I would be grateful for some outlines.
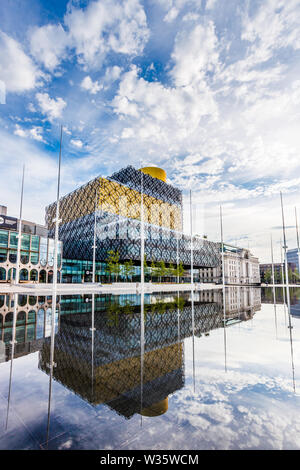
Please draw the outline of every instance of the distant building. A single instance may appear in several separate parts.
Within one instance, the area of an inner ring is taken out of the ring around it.
[[[20,265],[20,282],[32,281],[41,282],[52,282],[53,276],[54,252],[54,240],[48,237],[48,231],[46,227],[29,221],[22,220],[22,235]],[[7,216],[7,208],[4,206],[0,206],[0,282],[11,282],[15,277],[16,268],[19,222],[18,218]],[[58,261],[59,271],[61,267],[62,245],[59,241],[58,252]]]
[[[264,282],[268,282],[268,283],[272,282],[272,264],[270,263],[265,263],[259,265],[261,281]],[[282,264],[280,263],[274,263],[274,269],[275,283],[277,282],[279,283],[281,279],[282,275]]]
[[[292,271],[297,270],[299,274],[299,259],[298,250],[296,247],[295,249],[291,249],[287,250],[287,260],[289,265],[291,265]],[[294,269],[292,268],[294,267]],[[293,264],[293,267],[292,266]]]
[[[259,265],[261,281],[263,283],[273,283],[272,274],[272,263],[265,263]],[[275,283],[280,283],[284,281],[285,277],[285,268],[283,263],[273,263],[274,271]],[[292,255],[288,256],[288,270],[293,273],[292,279],[289,273],[290,282],[296,282],[298,278],[294,279],[294,274],[298,272],[297,265],[295,261],[295,257],[293,253]],[[283,274],[284,279],[282,279],[282,270]],[[288,250],[291,251],[296,251],[294,250]]]
[[[224,259],[225,279],[225,283],[229,285],[260,285],[260,279],[259,260],[248,249],[236,247],[228,244],[224,244]],[[207,282],[222,283],[222,262],[218,267],[210,269],[208,268],[204,269],[200,269],[200,282]],[[220,252],[221,250],[221,244],[219,244]]]

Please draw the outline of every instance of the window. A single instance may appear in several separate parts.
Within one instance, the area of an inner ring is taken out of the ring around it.
[[[42,338],[44,335],[44,321],[45,313],[43,309],[39,309],[37,315],[37,320],[36,337],[37,339]]]
[[[39,246],[40,240],[38,236],[34,235],[33,235],[31,239],[31,251],[37,251],[38,253],[39,249]]]
[[[29,251],[30,249],[30,235],[26,234],[22,234],[21,243],[21,249],[24,250]]]
[[[35,322],[36,320],[36,314],[34,310],[32,310],[28,312],[28,316],[27,321],[29,323]]]
[[[45,266],[47,262],[47,238],[41,237],[40,242],[40,261],[43,266]]]
[[[33,281],[38,281],[38,271],[34,269],[32,271],[31,269],[30,276],[30,280]]]
[[[13,250],[9,250],[9,261],[12,263],[16,263],[17,259],[17,252]]]
[[[16,274],[16,269],[14,268],[10,268],[8,272],[8,280],[16,279],[15,278]]]
[[[21,263],[23,264],[27,264],[29,261],[29,252],[21,251],[21,257],[20,255]]]
[[[39,264],[38,263],[39,259],[39,255],[38,252],[31,252],[30,256],[30,260],[33,265]]]
[[[2,248],[2,250],[0,247],[0,263],[2,263],[6,261],[7,259],[7,250],[6,250]]]
[[[29,296],[29,305],[33,306],[34,305],[35,305],[37,301],[37,297],[33,296]]]
[[[48,264],[51,266],[53,266],[54,262],[54,240],[52,239],[48,239]]]
[[[8,234],[9,232],[5,230],[0,230],[0,247],[4,247],[7,248],[8,246]]]
[[[28,270],[26,269],[22,269],[20,272],[20,280],[25,281],[29,280],[28,279]]]
[[[17,248],[18,239],[17,236],[17,232],[10,232],[10,242],[9,244],[10,248]]]

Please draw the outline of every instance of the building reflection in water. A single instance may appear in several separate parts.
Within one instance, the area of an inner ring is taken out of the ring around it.
[[[165,413],[168,408],[168,397],[184,386],[184,339],[194,336],[199,338],[212,330],[250,319],[260,308],[260,289],[231,287],[226,289],[226,306],[225,325],[222,303],[222,290],[194,292],[194,314],[192,319],[191,293],[179,293],[146,294],[144,298],[143,318],[141,315],[140,296],[132,295],[80,295],[62,296],[57,304],[59,312],[54,345],[54,359],[53,378],[94,406],[105,404],[124,417],[129,418],[138,413],[144,416],[155,416]],[[34,352],[39,351],[39,368],[49,375],[49,363],[51,340],[51,305],[52,297],[19,296],[17,313],[15,358]],[[1,360],[10,360],[11,323],[10,314],[12,307],[12,296],[7,294],[0,299],[1,327]],[[144,331],[141,337],[141,317],[144,321]]]
[[[300,318],[300,288],[293,288],[288,289],[290,290],[290,310],[291,316],[296,318]],[[274,297],[271,288],[261,288],[261,301],[263,304],[267,303],[274,304]],[[286,305],[286,287],[283,288],[278,286],[275,290],[276,304],[281,304]]]

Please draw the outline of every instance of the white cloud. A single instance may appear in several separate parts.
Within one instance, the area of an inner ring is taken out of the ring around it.
[[[66,107],[67,103],[60,97],[56,98],[57,99],[51,98],[49,97],[48,93],[37,93],[36,96],[39,106],[43,114],[44,114],[48,117],[49,121],[53,121],[53,120],[61,117],[63,109]]]
[[[93,82],[90,76],[86,76],[82,81],[80,87],[88,91],[92,94],[95,94],[102,89],[103,89],[103,85],[97,81],[95,81]]]
[[[69,30],[69,34],[74,47],[81,63],[85,66],[94,68],[101,66],[106,55],[110,51],[124,54],[137,55],[141,53],[149,36],[149,32],[147,26],[145,12],[138,0],[127,0],[127,2],[107,0],[90,2],[85,10],[71,6],[65,16],[64,21]]]
[[[104,78],[104,82],[106,83],[110,83],[115,81],[119,79],[122,71],[122,68],[118,66],[114,65],[116,66],[108,67],[106,70]]]
[[[215,34],[213,22],[210,22],[206,25],[196,25],[193,29],[179,33],[176,38],[174,50],[172,54],[172,58],[175,64],[170,73],[174,80],[177,86],[185,86],[197,82],[201,82],[208,71],[214,70],[218,63],[217,38]]]
[[[0,104],[5,104],[6,100],[6,89],[4,81],[0,80]]]
[[[77,139],[71,139],[70,142],[72,145],[80,149],[83,147],[83,142],[81,140]]]
[[[31,49],[31,54],[48,69],[52,71],[56,68],[64,57],[66,57],[66,49],[69,44],[69,39],[67,33],[60,24],[57,25],[49,24],[38,28],[36,28],[32,31],[30,39]]]
[[[16,124],[15,127],[14,134],[20,137],[25,138],[31,138],[37,141],[44,142],[45,142],[42,135],[43,129],[43,128],[39,126],[35,126],[30,129],[25,129],[20,126],[21,125]]]
[[[28,55],[26,55],[21,45],[17,41],[0,31],[0,80],[5,83],[6,91],[20,93],[33,89],[37,84],[38,80],[41,76],[41,74]]]
[[[172,7],[165,16],[164,19],[165,22],[172,22],[178,16],[179,12],[178,8]]]
[[[160,153],[165,152],[172,153],[182,151],[187,152],[193,141],[193,134],[197,133],[198,143],[200,134],[199,127],[202,120],[215,120],[218,114],[218,108],[210,91],[204,84],[198,84],[194,87],[190,86],[184,87],[169,87],[157,82],[149,82],[138,76],[138,69],[134,67],[130,71],[122,75],[118,92],[112,102],[115,112],[125,119],[124,127],[134,129],[135,142],[147,143],[152,149],[156,147],[160,148]]]
[[[205,10],[210,10],[214,8],[217,2],[217,0],[207,0],[205,8],[207,9]]]

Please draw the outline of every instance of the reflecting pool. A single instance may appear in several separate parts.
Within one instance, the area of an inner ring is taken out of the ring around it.
[[[139,295],[66,295],[57,297],[55,315],[52,319],[52,297],[0,294],[0,449],[263,449],[300,449],[300,374],[300,289],[290,290],[290,309],[287,304],[287,292],[281,288],[226,287],[225,303],[221,289],[182,293],[174,292]]]

